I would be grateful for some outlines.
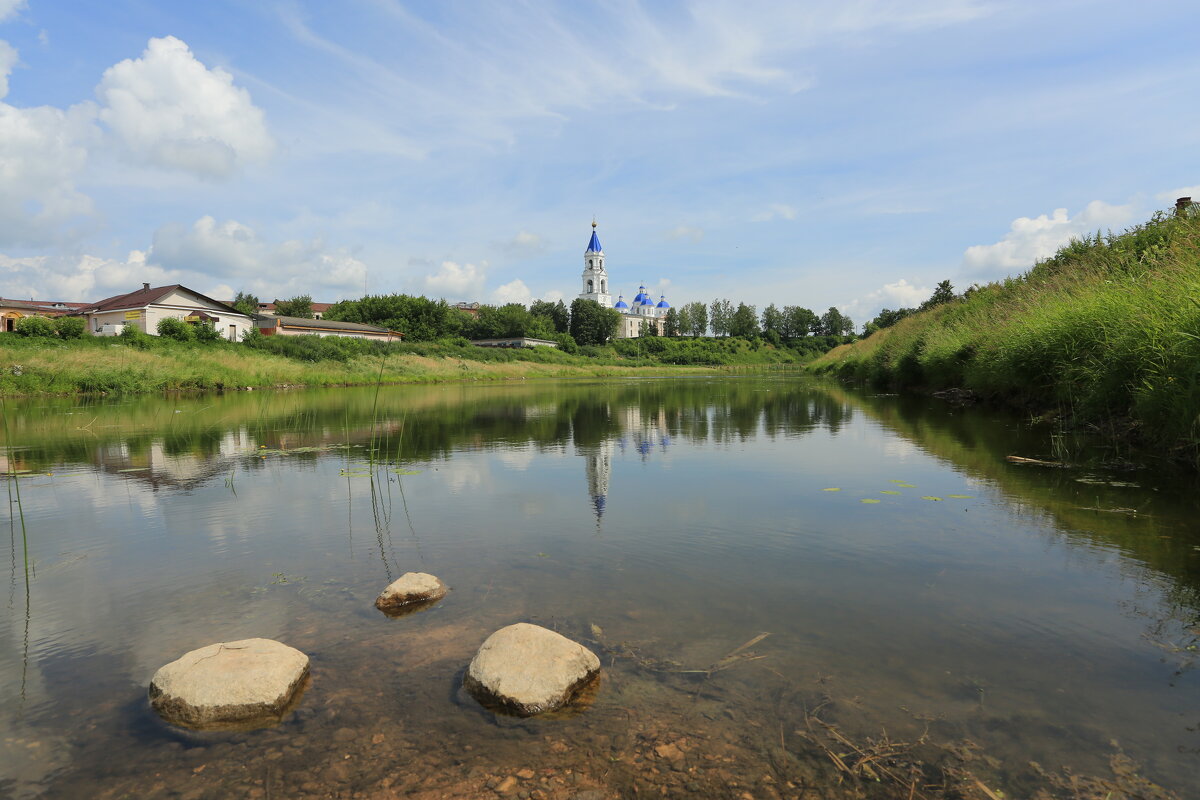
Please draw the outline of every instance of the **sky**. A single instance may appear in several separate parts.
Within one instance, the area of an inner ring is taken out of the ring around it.
[[[308,294],[320,302],[395,291],[487,303],[573,298],[580,292],[584,250],[596,219],[613,290],[629,299],[642,283],[674,304],[724,297],[756,306],[836,307],[861,324],[881,309],[916,305],[944,278],[958,289],[1020,273],[1075,236],[1137,224],[1183,195],[1200,196],[1200,16],[1193,0],[992,2],[988,0],[603,1],[415,2],[376,0],[178,3],[147,0],[0,0],[0,297],[90,301],[151,285],[180,283],[221,300],[245,290],[265,300]]]

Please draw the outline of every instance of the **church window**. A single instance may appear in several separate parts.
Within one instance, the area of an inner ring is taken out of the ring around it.
[[[606,293],[607,291],[606,281],[602,280],[601,283],[601,293]]]
[[[587,282],[587,290],[590,294],[593,290],[593,281],[589,279]]]

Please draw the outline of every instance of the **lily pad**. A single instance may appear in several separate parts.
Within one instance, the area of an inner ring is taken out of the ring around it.
[[[932,501],[942,501],[943,498],[935,496],[923,496],[922,499]]]
[[[403,476],[414,475],[421,474],[421,471],[415,470],[403,469],[397,468],[390,470],[395,474]]]
[[[830,492],[840,492],[842,488],[833,487],[829,487],[831,488],[824,488],[823,491]]]
[[[867,504],[877,504],[881,502],[879,499],[873,498],[865,498],[860,500],[860,503]]]
[[[962,494],[950,494],[946,496],[954,499],[970,499],[974,496]]]
[[[901,492],[893,490],[881,490],[880,493],[890,495],[900,495]]]

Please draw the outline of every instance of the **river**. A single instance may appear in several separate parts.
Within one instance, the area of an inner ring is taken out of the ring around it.
[[[0,631],[0,793],[18,797],[628,797],[1072,797],[1193,797],[1200,794],[1200,524],[1200,497],[1194,477],[1137,466],[1138,458],[1015,416],[928,399],[879,395],[782,375],[368,388],[169,398],[6,401],[2,463],[10,504],[10,578]],[[154,670],[191,649],[254,635],[281,640],[312,657],[312,684],[282,724],[249,732],[193,732],[169,727],[150,710],[145,691]],[[460,689],[464,667],[490,632],[518,620],[548,626],[588,646],[603,659],[601,682],[571,710],[529,720],[492,715]],[[371,606],[381,588],[406,571],[433,572],[452,588],[445,600],[419,614],[389,619]],[[1008,462],[1011,454],[1073,464],[1066,469]]]

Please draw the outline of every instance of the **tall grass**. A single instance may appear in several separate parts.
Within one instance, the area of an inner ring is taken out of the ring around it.
[[[1115,436],[1132,435],[1200,464],[1200,216],[1170,217],[1162,215],[1119,234],[1097,235],[1073,241],[1024,275],[975,289],[965,298],[913,316],[862,341],[835,349],[813,363],[812,369],[881,385],[934,389],[965,387],[987,396],[1092,425]]]

